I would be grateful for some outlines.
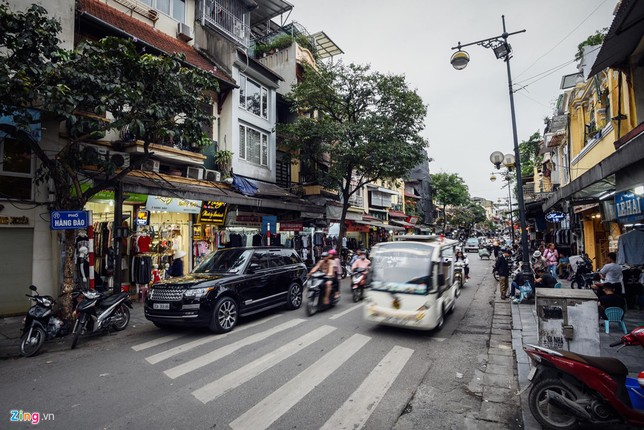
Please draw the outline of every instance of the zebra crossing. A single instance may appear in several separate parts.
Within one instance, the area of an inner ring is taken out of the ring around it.
[[[270,370],[297,354],[309,351],[321,342],[328,351],[282,384],[227,424],[233,429],[268,429],[295,408],[301,401],[357,355],[364,355],[364,349],[373,338],[357,332],[345,337],[332,324],[325,324],[307,331],[302,324],[309,320],[296,318],[268,327],[266,323],[281,318],[281,313],[237,327],[227,334],[191,339],[188,333],[163,336],[130,347],[137,353],[145,355],[144,361],[152,365],[162,365],[166,361],[182,363],[160,370],[171,380],[206,373],[202,369],[234,354],[250,354],[266,341],[275,343],[275,348],[213,380],[209,380],[199,377],[196,383],[192,382],[189,396],[197,400],[204,406],[215,407],[224,396],[243,396],[243,389],[255,390],[262,389],[252,384],[253,380],[263,375],[270,375]],[[414,354],[414,349],[393,345],[371,370],[365,370],[366,376],[346,399],[338,399],[338,403],[344,401],[328,418],[322,429],[362,428],[371,416]],[[298,328],[305,333],[291,340],[287,339],[282,342],[280,334],[287,334]],[[328,320],[333,321],[359,307],[354,306],[347,311],[329,316]],[[196,356],[182,361],[188,351]],[[330,341],[333,348],[328,347]]]

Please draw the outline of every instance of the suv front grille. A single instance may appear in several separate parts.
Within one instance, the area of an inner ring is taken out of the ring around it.
[[[156,287],[151,289],[149,297],[151,300],[162,301],[181,301],[185,290],[183,287],[177,286],[170,286],[166,288],[160,288]]]

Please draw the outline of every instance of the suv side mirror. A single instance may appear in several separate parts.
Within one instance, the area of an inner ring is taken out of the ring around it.
[[[261,266],[259,264],[255,263],[251,263],[249,266],[248,271],[248,273],[253,273],[259,269],[260,269]]]

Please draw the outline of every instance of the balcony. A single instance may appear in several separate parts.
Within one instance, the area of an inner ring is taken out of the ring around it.
[[[205,26],[220,32],[237,44],[246,48],[249,44],[250,28],[247,23],[249,20],[249,13],[240,2],[226,2],[226,5],[231,5],[231,9],[224,8],[224,2],[213,0],[202,0],[198,6],[196,13],[197,20],[203,21]]]
[[[363,196],[358,196],[354,194],[354,195],[351,196],[348,201],[350,205],[363,208],[364,206],[364,200]]]

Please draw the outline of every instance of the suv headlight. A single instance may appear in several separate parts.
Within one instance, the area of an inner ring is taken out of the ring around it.
[[[196,298],[194,299],[200,298],[207,294],[207,293],[213,289],[213,287],[208,287],[204,288],[201,288],[189,289],[185,291],[184,296],[184,297],[189,298]]]

